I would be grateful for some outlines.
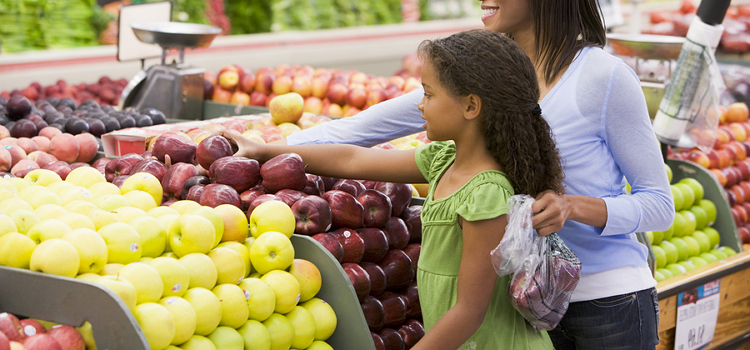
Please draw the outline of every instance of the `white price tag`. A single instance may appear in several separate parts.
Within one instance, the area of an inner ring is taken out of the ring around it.
[[[675,350],[687,350],[702,349],[710,343],[713,337],[717,321],[720,299],[720,280],[716,280],[686,292],[680,293],[677,297],[677,318],[675,338]]]

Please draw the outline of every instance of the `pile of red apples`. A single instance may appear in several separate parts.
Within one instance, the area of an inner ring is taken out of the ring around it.
[[[86,350],[86,344],[83,336],[79,330],[69,325],[57,325],[48,329],[40,322],[30,318],[20,319],[14,315],[9,313],[0,313],[0,350]]]

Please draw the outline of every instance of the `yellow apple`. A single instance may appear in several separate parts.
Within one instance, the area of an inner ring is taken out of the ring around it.
[[[200,207],[200,204],[194,201],[190,200],[179,200],[179,201],[172,203],[169,207],[176,210],[181,215],[187,212],[188,210]]]
[[[65,204],[63,204],[63,207],[70,212],[74,212],[79,213],[86,215],[88,214],[88,212],[94,209],[100,209],[90,201],[82,200],[75,200]]]
[[[260,279],[269,286],[273,290],[276,297],[275,312],[283,314],[290,312],[299,303],[300,293],[299,283],[296,278],[286,271],[280,270],[273,270],[261,276]]]
[[[248,237],[243,243],[248,250],[248,252],[254,242],[255,241],[255,237],[249,236]]]
[[[274,312],[276,303],[276,297],[273,289],[260,279],[258,278],[245,278],[239,285],[245,295],[245,297],[249,312],[249,319],[260,321],[264,321],[266,319]]]
[[[72,229],[83,228],[87,228],[92,230],[96,230],[96,227],[92,220],[83,214],[77,213],[68,213],[57,218],[57,219],[68,225]]]
[[[291,346],[296,349],[305,349],[311,345],[314,340],[316,329],[315,320],[312,314],[307,309],[297,305],[293,310],[285,315],[288,320],[290,321],[294,328],[294,336],[292,340]]]
[[[170,247],[177,256],[181,257],[191,253],[208,253],[214,245],[216,234],[216,230],[213,224],[209,220],[202,216],[194,214],[183,214],[173,222],[169,230],[168,237]]]
[[[215,265],[211,259],[207,255],[199,253],[191,253],[179,258],[178,261],[185,267],[189,274],[189,288],[194,288],[199,287],[211,290],[216,284],[218,273]]]
[[[175,336],[176,331],[175,320],[171,313],[163,306],[155,302],[148,302],[137,305],[133,313],[142,330],[145,335],[151,349],[164,349],[170,344]],[[82,167],[77,169],[86,168]]]
[[[166,257],[158,257],[149,262],[149,265],[156,269],[162,279],[163,285],[162,297],[177,296],[183,296],[187,290],[190,284],[189,272],[177,259]]]
[[[119,276],[131,282],[135,288],[137,297],[136,304],[139,304],[149,302],[157,302],[161,299],[164,287],[161,277],[156,269],[148,264],[145,264],[138,262],[125,265],[120,271]]]
[[[9,215],[13,220],[19,233],[26,234],[30,228],[41,221],[38,217],[33,211],[24,209],[18,209],[9,214]]]
[[[76,276],[75,278],[81,280],[93,283],[97,283],[98,281],[102,276],[96,273],[89,272],[87,273],[83,273]]]
[[[62,205],[62,201],[58,195],[50,190],[41,190],[36,192],[27,199],[25,199],[33,208],[37,208],[45,204],[53,204]]]
[[[299,120],[303,113],[304,103],[304,99],[299,93],[293,92],[282,94],[272,98],[269,103],[269,111],[273,119],[276,124],[287,123],[295,123]]]
[[[17,193],[11,190],[4,188],[0,188],[0,202],[6,199],[13,198],[20,198]]]
[[[133,174],[127,178],[120,189],[123,194],[126,194],[131,191],[135,190],[139,190],[147,193],[154,199],[155,207],[161,204],[163,193],[162,183],[152,174],[143,172]]]
[[[113,184],[105,181],[106,182],[98,182],[86,188],[92,193],[94,198],[106,194],[122,194],[120,188]]]
[[[249,250],[251,264],[261,275],[275,269],[282,270],[290,266],[294,258],[294,248],[289,238],[285,235],[281,233],[273,231],[269,231],[264,233],[254,241]]]
[[[140,234],[143,252],[142,257],[157,257],[163,253],[165,249],[167,240],[167,233],[163,226],[159,220],[148,215],[135,217],[127,221],[127,224],[131,226]]]
[[[31,184],[23,189],[19,189],[18,194],[19,198],[23,199],[27,201],[35,193],[39,191],[48,191],[53,192],[44,186],[39,185],[35,184]]]
[[[179,347],[183,350],[217,350],[217,349],[213,342],[207,338],[203,336],[199,335],[192,335],[189,340]]]
[[[171,342],[172,344],[177,345],[184,343],[189,340],[194,333],[197,322],[197,315],[191,304],[186,300],[180,297],[174,296],[163,297],[159,302],[159,304],[165,307],[172,315],[175,321],[175,335]]]
[[[95,226],[97,231],[110,224],[120,222],[119,218],[115,215],[97,207],[84,214],[93,222]]]
[[[224,350],[244,350],[244,339],[236,329],[229,327],[223,326],[219,327],[207,337],[213,342],[217,349]]]
[[[47,186],[52,183],[63,181],[58,174],[50,170],[46,169],[34,169],[28,173],[24,176],[24,180],[36,185]]]
[[[92,167],[79,167],[72,170],[67,176],[65,181],[77,186],[88,188],[97,183],[102,182],[106,182],[104,175],[96,169]]]
[[[244,340],[245,350],[271,349],[271,336],[267,328],[259,321],[252,319],[246,322],[237,330]]]
[[[80,259],[74,246],[70,243],[60,238],[52,238],[40,243],[34,250],[31,255],[29,267],[33,271],[39,271],[51,274],[74,278],[77,274],[79,269]]]
[[[188,210],[185,214],[193,214],[202,216],[206,218],[214,225],[215,229],[215,238],[214,242],[213,247],[215,247],[221,242],[224,232],[224,223],[222,218],[213,208],[206,206],[202,206],[200,207]]]
[[[105,195],[98,196],[93,199],[92,203],[98,207],[106,211],[111,212],[121,207],[130,206],[129,202],[127,200],[123,195],[113,194],[103,194]]]
[[[332,350],[334,349],[330,345],[323,341],[319,340],[315,340],[306,350]]]
[[[59,205],[55,204],[46,204],[34,209],[34,212],[39,219],[42,220],[51,219],[55,219],[68,213],[67,209]]]
[[[27,235],[38,244],[46,240],[53,238],[60,238],[72,230],[68,225],[57,219],[47,219],[38,223],[29,229]]]
[[[86,321],[82,326],[76,328],[81,334],[84,340],[85,345],[88,350],[97,350],[97,348],[93,336],[93,331],[92,326],[90,322]]]
[[[242,290],[235,284],[228,284],[220,284],[214,287],[212,291],[220,301],[222,308],[222,316],[219,325],[222,326],[228,326],[234,328],[238,328],[244,324],[248,319],[248,315],[249,311],[245,300],[245,296]]]
[[[245,276],[249,275],[252,267],[250,261],[248,248],[241,243],[233,241],[229,242],[225,242],[221,243],[216,247],[223,247],[232,249],[240,255],[244,263],[245,271]]]
[[[9,179],[1,178],[0,181],[0,189],[6,189],[12,192],[17,194],[18,192],[18,190],[14,184],[10,181],[7,180]]]
[[[319,298],[314,298],[306,302],[305,302],[300,305],[312,313],[315,320],[316,327],[315,340],[325,341],[332,335],[336,328],[337,322],[336,314],[330,304]]]
[[[100,272],[100,275],[104,276],[109,275],[118,275],[119,273],[125,265],[124,264],[114,263],[109,263],[104,266]]]
[[[117,222],[108,224],[97,231],[104,239],[107,244],[108,252],[108,263],[118,263],[127,264],[138,261],[142,256],[142,243],[141,238],[137,231],[131,226],[125,223]]]
[[[118,217],[119,220],[126,223],[135,218],[143,216],[147,216],[147,212],[137,207],[129,206],[125,206],[116,209],[111,213]]]
[[[245,276],[245,264],[242,256],[233,249],[224,247],[220,248],[218,247],[213,249],[207,254],[217,268],[217,284],[223,284],[227,283],[234,284],[239,284]]]
[[[195,334],[202,335],[208,335],[214,331],[218,326],[222,318],[222,307],[221,303],[214,293],[210,290],[203,288],[197,287],[195,288],[190,288],[183,297],[186,300],[193,306],[197,316],[197,321],[195,330]]]
[[[269,318],[262,322],[263,324],[268,330],[271,337],[271,350],[290,349],[294,335],[295,330],[291,322],[283,315],[278,313],[274,313]]]
[[[14,232],[18,232],[18,229],[14,220],[12,217],[4,214],[0,213],[0,237],[8,233]]]
[[[20,209],[24,209],[33,211],[35,209],[29,203],[24,200],[20,198],[8,198],[0,203],[0,211],[8,215],[14,211]]]
[[[143,258],[139,259],[139,262],[147,264],[151,264],[149,263],[155,259],[152,257],[141,257]]]
[[[85,187],[70,185],[70,187],[65,188],[57,192],[63,204],[64,205],[77,200],[82,200],[90,202],[92,201],[94,197],[90,190],[86,189]],[[65,181],[60,183],[66,183]]]
[[[9,233],[0,237],[0,265],[18,268],[27,269],[29,268],[31,256],[37,245],[32,239],[27,236],[20,233]]]
[[[294,232],[296,224],[296,220],[290,207],[286,204],[280,201],[267,201],[257,206],[252,212],[249,219],[250,232],[253,237],[258,238],[262,233],[270,231],[280,232],[290,238]]]
[[[167,214],[175,214],[179,215],[180,213],[174,209],[167,206],[159,206],[147,211],[147,214],[155,218],[157,218],[162,215]]]
[[[223,204],[213,208],[222,218],[224,225],[224,229],[223,236],[221,240],[223,242],[235,241],[240,243],[245,241],[249,233],[248,220],[247,215],[242,210],[235,206],[230,204]]]
[[[107,261],[107,246],[105,241],[97,232],[92,229],[86,228],[77,228],[65,234],[62,238],[72,244],[76,249],[79,255],[80,261],[78,274],[90,273],[99,274]]]
[[[152,209],[158,206],[153,200],[152,196],[146,192],[139,190],[133,190],[123,194],[123,197],[127,200],[131,207],[137,208],[143,210],[144,212]]]
[[[97,281],[97,283],[101,284],[120,297],[122,301],[128,308],[131,312],[135,309],[137,298],[137,293],[135,288],[131,282],[117,275],[106,275],[100,277]]]
[[[161,224],[164,228],[168,235],[172,225],[180,216],[180,214],[174,214],[166,213],[156,217],[155,217]],[[168,246],[169,242],[167,242]]]
[[[9,179],[4,179],[9,182],[19,191],[27,187],[33,185],[26,181],[21,178],[7,178]]]
[[[55,182],[51,183],[48,185],[46,187],[59,195],[61,191],[67,188],[75,186],[75,185],[65,181],[58,181],[60,182]]]
[[[319,270],[312,262],[302,259],[294,259],[288,273],[292,274],[297,279],[300,285],[300,303],[311,299],[320,291],[322,284],[322,278]]]

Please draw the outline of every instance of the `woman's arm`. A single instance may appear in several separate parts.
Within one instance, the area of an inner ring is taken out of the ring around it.
[[[262,145],[248,140],[235,131],[224,131],[223,135],[230,138],[236,142],[239,148],[235,155],[242,156],[255,159],[262,163],[278,155],[286,153],[298,153],[304,162],[307,172],[323,176],[389,182],[412,183],[423,183],[427,181],[418,169],[415,158],[415,150],[390,150],[367,148],[349,145],[328,144],[320,145],[306,145],[290,146],[271,144]]]
[[[424,91],[421,87],[411,92],[393,99],[382,102],[372,106],[354,116],[323,123],[319,125],[290,135],[284,140],[279,140],[278,143],[292,145],[330,143],[343,143],[369,147],[401,137],[413,134],[424,130],[422,126],[424,121],[421,117],[421,113],[416,106],[423,97]]]
[[[486,312],[495,289],[495,284],[498,277],[492,265],[490,254],[491,250],[498,245],[504,234],[507,223],[507,214],[492,219],[473,221],[469,221],[459,218],[463,228],[463,243],[461,263],[458,276],[457,297],[456,304],[445,314],[438,321],[412,349],[419,350],[456,349],[475,333],[484,320]]]

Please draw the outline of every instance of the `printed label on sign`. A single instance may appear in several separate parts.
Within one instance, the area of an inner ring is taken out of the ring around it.
[[[134,243],[132,243],[129,248],[132,252],[136,252],[139,248],[138,244]]]
[[[677,297],[677,320],[675,336],[675,350],[688,350],[701,349],[707,346],[712,341],[717,321],[720,298],[720,280],[716,280],[680,294]]]

